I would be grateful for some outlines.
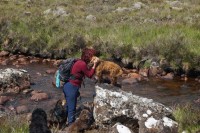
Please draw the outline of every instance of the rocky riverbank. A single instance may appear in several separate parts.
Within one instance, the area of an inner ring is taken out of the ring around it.
[[[86,127],[79,130],[88,129],[92,124],[98,127],[98,131],[102,128],[107,131],[112,132],[111,130],[116,130],[114,127],[110,128],[114,125],[119,122],[127,126],[135,132],[145,133],[149,130],[155,127],[155,132],[162,130],[163,131],[167,130],[168,131],[177,131],[177,124],[167,117],[172,113],[170,109],[159,103],[153,102],[153,100],[132,95],[131,93],[127,93],[120,90],[116,87],[114,88],[109,85],[104,85],[102,88],[97,85],[95,88],[96,90],[96,94],[94,98],[94,103],[89,106],[91,113],[90,117],[94,117],[95,123],[91,123],[86,129]],[[27,105],[16,106],[18,107],[11,106],[7,107],[2,105],[9,101],[12,101],[16,95],[20,95],[17,93],[22,93],[27,96],[30,96],[30,100],[37,102],[43,101],[49,98],[47,93],[40,91],[30,90],[30,76],[25,70],[17,69],[9,69],[1,70],[2,84],[0,100],[1,102],[1,109],[4,110],[1,114],[1,117],[12,114],[13,113],[17,115],[22,114],[26,115],[28,113],[27,117],[29,117],[30,110]],[[80,129],[80,124],[88,124],[83,122],[89,122],[84,120],[70,130],[76,129],[75,131]],[[124,120],[125,118],[130,120],[127,124]],[[13,96],[6,96],[6,94],[13,94]],[[17,87],[22,89],[16,89],[19,91],[14,91]],[[29,85],[24,86],[28,81]],[[137,121],[135,124],[130,121]],[[155,121],[151,124],[151,119]],[[6,86],[10,84],[14,86]],[[164,128],[167,124],[168,128]],[[85,116],[84,119],[88,119]],[[94,113],[93,111],[92,107],[94,109]],[[47,118],[50,120],[52,118]],[[23,85],[23,87],[19,86]],[[163,126],[163,128],[159,127]],[[134,127],[133,129],[130,127]]]
[[[95,86],[94,81],[86,81],[86,90],[81,90],[82,95],[86,101],[86,97],[90,97],[90,100],[88,102],[93,102],[93,96],[96,92],[96,96],[94,97],[94,112],[92,112],[92,116],[94,115],[95,123],[83,129],[89,132],[100,132],[98,131],[106,132],[110,132],[120,126],[124,126],[129,127],[129,129],[136,133],[140,131],[141,132],[150,132],[163,130],[167,130],[173,131],[177,130],[177,125],[171,117],[170,107],[165,107],[165,106],[150,99],[139,96],[136,96],[130,93],[124,92],[118,88],[112,87],[108,85],[98,85],[101,87]],[[45,86],[42,87],[41,81],[37,80],[38,77],[43,76],[47,78],[53,75],[60,60],[44,59],[33,57],[28,57],[21,55],[13,55],[9,53],[4,52],[4,55],[1,56],[1,61],[2,67],[7,68],[7,66],[11,67],[15,67],[17,69],[1,69],[2,85],[0,98],[1,104],[1,117],[12,114],[25,116],[30,117],[31,112],[37,107],[41,107],[45,109],[47,113],[54,107],[58,99],[63,99],[64,97],[60,95],[61,91],[54,88],[48,88],[50,85],[47,88],[47,90],[43,90],[42,88],[46,88]],[[120,81],[122,89],[139,84],[143,82],[149,82],[149,77],[145,70],[139,71],[132,69],[124,69],[124,74]],[[34,65],[40,63],[50,67],[47,69],[40,68],[40,72],[36,72],[36,79],[33,73],[28,73],[27,70],[23,70],[22,68],[27,68]],[[173,81],[173,78],[161,78],[163,75],[154,77],[155,78],[159,78],[164,81],[165,80]],[[40,84],[40,89],[35,89],[34,84]],[[167,127],[162,125],[171,125],[173,122],[173,126]],[[195,80],[196,84],[200,84],[199,83],[198,79]],[[84,92],[89,88],[90,93]],[[47,82],[51,83],[52,79],[50,78]],[[198,103],[198,99],[192,102]],[[93,108],[91,104],[89,108]],[[166,109],[168,113],[164,113]],[[183,79],[184,82],[188,80]],[[119,122],[122,124],[115,124]],[[181,76],[179,80],[181,81]],[[126,124],[126,119],[128,121]]]

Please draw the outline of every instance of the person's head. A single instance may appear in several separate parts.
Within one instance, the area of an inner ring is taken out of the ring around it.
[[[84,48],[86,49],[83,49],[81,57],[81,59],[87,63],[89,63],[93,56],[95,56],[97,52],[96,51],[96,50],[88,48]]]

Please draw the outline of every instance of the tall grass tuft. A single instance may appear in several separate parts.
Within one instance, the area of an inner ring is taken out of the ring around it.
[[[0,133],[27,133],[29,132],[28,123],[25,119],[25,122],[23,118],[19,116],[10,115],[7,117],[1,118],[0,123]]]
[[[200,132],[200,109],[196,108],[190,104],[185,104],[187,105],[180,105],[176,106],[174,110],[173,115],[174,116],[176,121],[178,122],[179,126],[179,131],[180,133],[184,131],[186,131],[188,133],[195,133]]]

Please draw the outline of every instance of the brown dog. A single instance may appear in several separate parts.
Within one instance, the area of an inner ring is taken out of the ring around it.
[[[83,109],[80,114],[79,118],[73,123],[68,127],[64,129],[67,133],[74,133],[85,132],[83,131],[89,129],[92,124],[94,121],[92,114],[93,113],[86,109]]]
[[[123,74],[122,68],[118,65],[115,63],[110,61],[106,61],[99,59],[98,60],[99,60],[97,64],[97,66],[95,70],[95,74],[97,77],[98,82],[102,82],[103,75],[108,75],[110,79],[112,85],[116,85],[117,83],[117,78]],[[95,59],[99,57],[93,56],[90,62],[90,64],[94,64],[93,63]]]
[[[64,131],[66,131],[66,133],[78,133],[82,132],[81,133],[85,132],[85,130],[91,129],[93,125],[94,121],[93,112],[93,102],[89,103],[85,103],[80,106],[77,111],[78,112],[80,113],[77,113],[78,117],[75,122],[70,125],[70,126],[65,128]]]

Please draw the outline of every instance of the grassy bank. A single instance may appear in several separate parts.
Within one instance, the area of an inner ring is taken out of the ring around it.
[[[182,133],[184,130],[187,133],[196,133],[200,131],[200,110],[191,106],[191,104],[186,104],[188,105],[180,106],[180,105],[176,107],[173,113],[176,120],[179,124],[179,132]]]
[[[1,118],[0,123],[0,132],[3,133],[27,133],[29,132],[28,123],[25,119],[24,121],[24,117],[16,116],[12,115],[10,116]]]
[[[76,0],[78,1],[68,0],[30,1],[21,0],[17,1],[8,0],[0,1],[0,32],[0,42],[2,45],[2,49],[9,47],[9,49],[22,51],[32,53],[51,53],[55,50],[65,50],[66,55],[77,55],[80,49],[87,46],[92,46],[98,49],[106,57],[119,56],[123,58],[128,57],[133,60],[138,61],[147,56],[167,59],[174,67],[182,63],[176,61],[181,59],[181,62],[189,62],[193,68],[198,68],[200,60],[200,24],[199,20],[200,2],[197,0],[187,1],[189,0],[184,0],[176,5],[178,9],[173,9],[171,5],[165,1],[160,0],[142,1],[143,4],[140,9],[132,8],[137,1],[123,1],[113,0],[108,2],[87,0]],[[5,47],[5,40],[9,38],[11,41]],[[87,19],[88,15],[93,15],[93,18]],[[119,12],[118,8],[127,8]],[[62,13],[55,14],[60,9]]]

